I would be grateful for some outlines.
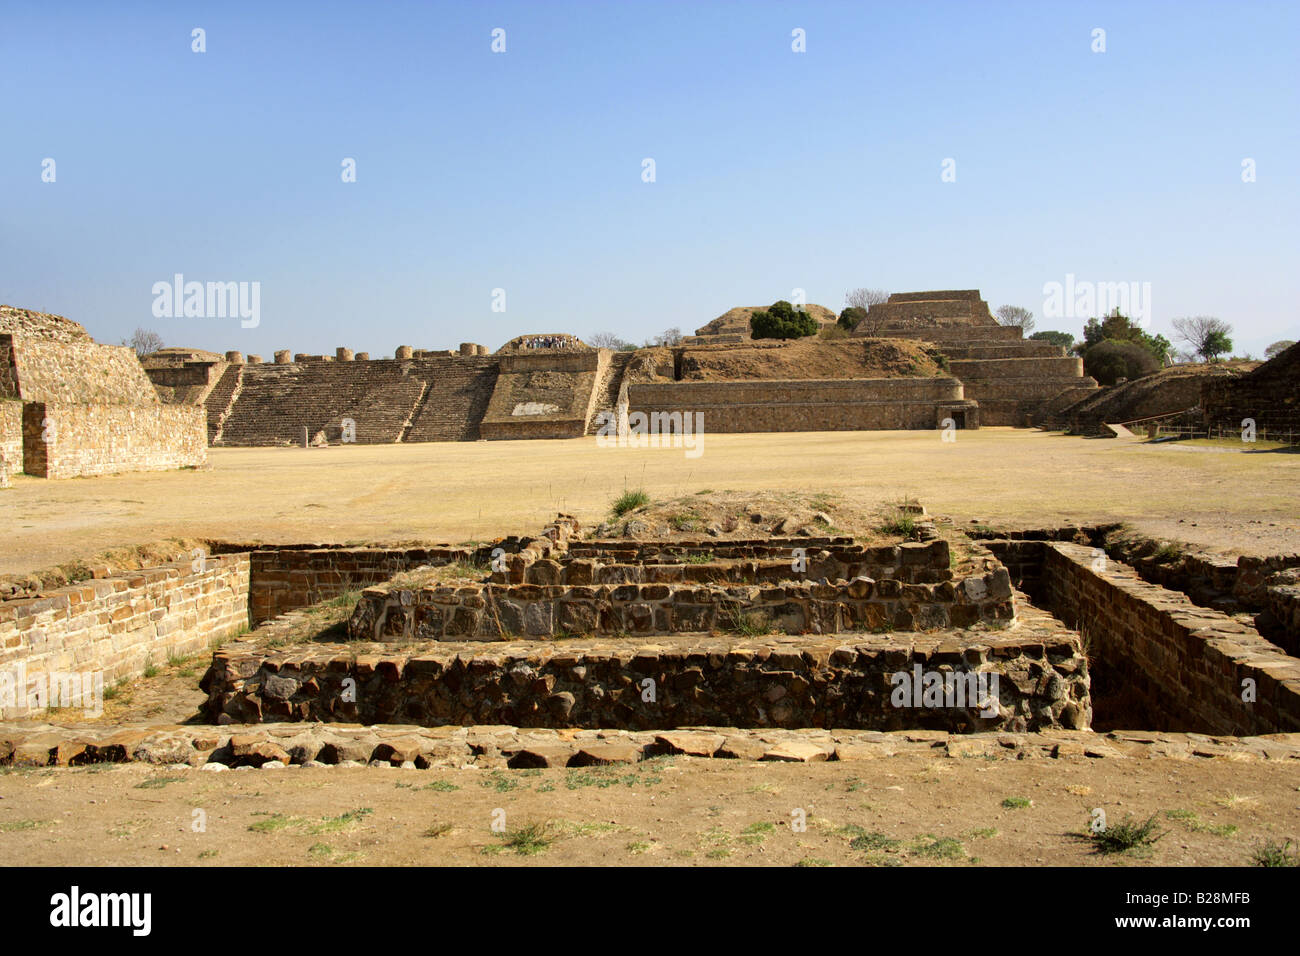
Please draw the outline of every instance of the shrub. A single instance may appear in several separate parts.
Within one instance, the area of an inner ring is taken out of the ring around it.
[[[1137,848],[1149,847],[1165,835],[1167,831],[1155,834],[1155,814],[1148,819],[1139,823],[1130,816],[1126,816],[1122,822],[1114,824],[1101,831],[1091,833],[1091,838],[1097,851],[1104,854],[1123,852]]]
[[[633,510],[649,503],[650,499],[648,494],[642,489],[626,490],[611,504],[611,510],[614,515],[620,517]]]
[[[805,311],[797,311],[787,300],[780,300],[765,311],[756,311],[749,322],[753,339],[789,339],[805,337],[816,333],[819,328],[817,321]]]
[[[851,306],[844,309],[839,315],[837,325],[847,331],[851,332],[857,325],[857,324],[867,317],[867,309]]]
[[[1029,336],[1029,340],[1040,341],[1045,341],[1051,344],[1067,349],[1071,348],[1074,342],[1074,337],[1071,333],[1049,330],[1035,332]]]
[[[1102,385],[1113,385],[1121,378],[1134,379],[1155,371],[1159,366],[1156,356],[1147,348],[1133,341],[1104,340],[1088,348],[1083,357],[1085,373],[1093,377]]]

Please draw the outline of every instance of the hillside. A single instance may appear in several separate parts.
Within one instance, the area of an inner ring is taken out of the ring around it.
[[[750,329],[750,320],[754,312],[769,309],[770,304],[752,307],[735,307],[696,330],[696,335],[732,334],[742,334],[748,336]],[[837,324],[837,314],[823,306],[809,303],[804,309],[823,327]]]

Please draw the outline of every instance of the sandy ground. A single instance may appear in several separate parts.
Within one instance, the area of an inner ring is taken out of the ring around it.
[[[184,535],[241,541],[292,542],[467,541],[537,530],[560,510],[594,524],[606,517],[610,501],[626,488],[644,487],[653,496],[677,496],[711,490],[831,491],[874,502],[916,496],[933,512],[989,522],[1039,526],[1068,521],[1126,520],[1145,533],[1182,540],[1229,552],[1273,553],[1300,550],[1300,455],[1286,452],[1243,452],[1145,444],[1137,440],[1092,440],[1030,430],[980,429],[944,443],[936,431],[704,435],[701,454],[691,459],[684,448],[600,448],[594,439],[332,447],[324,449],[212,449],[209,469],[53,481],[17,476],[11,489],[0,491],[0,572],[27,572],[113,547]]]
[[[907,755],[863,762],[799,765],[665,758],[630,766],[524,771],[313,768],[211,772],[126,765],[78,769],[13,770],[0,776],[0,852],[10,865],[377,865],[572,865],[1102,865],[1250,865],[1254,848],[1300,837],[1300,766],[1221,760],[1047,758],[1013,761]],[[1159,839],[1148,848],[1101,856],[1085,837],[1093,809],[1101,807],[1111,821],[1156,815]],[[533,824],[545,824],[542,846],[518,839]],[[808,827],[799,833],[792,826],[801,810]],[[494,819],[504,823],[505,837],[492,832]]]

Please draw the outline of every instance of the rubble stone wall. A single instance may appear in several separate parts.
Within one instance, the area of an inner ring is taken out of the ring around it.
[[[977,623],[1003,627],[1016,619],[1009,576],[1003,567],[979,576],[933,584],[911,584],[895,579],[874,580],[864,577],[822,585],[803,581],[768,585],[666,584],[579,585],[516,585],[476,584],[415,587],[390,586],[365,589],[348,624],[353,639],[384,642],[410,641],[544,639],[585,634],[697,632],[737,627],[751,613],[785,633],[829,634],[844,631],[899,630],[969,627]]]
[[[346,645],[321,645],[277,653],[231,647],[219,650],[205,679],[208,719],[216,722],[323,721],[344,723],[660,729],[716,724],[733,727],[917,728],[963,732],[997,729],[1019,732],[1055,728],[1086,729],[1090,711],[1087,667],[1074,633],[1036,628],[1024,633],[982,633],[976,642],[956,633],[869,635],[829,638],[760,637],[746,640],[702,637],[662,638],[649,647],[633,641],[440,645],[415,653],[357,653]],[[925,702],[919,697],[894,697],[899,672],[915,678],[918,669],[962,680],[984,679],[984,694]]]

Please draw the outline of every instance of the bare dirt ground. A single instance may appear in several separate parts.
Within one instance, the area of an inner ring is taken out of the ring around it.
[[[608,518],[610,502],[627,488],[645,488],[653,498],[690,496],[701,490],[829,492],[873,504],[915,496],[933,512],[991,524],[1042,526],[1067,522],[1126,521],[1139,531],[1227,552],[1274,553],[1300,551],[1300,509],[1295,504],[1300,455],[1282,451],[1240,452],[1149,444],[1130,439],[1093,440],[1031,430],[980,429],[946,444],[935,431],[704,435],[700,457],[688,458],[683,448],[601,448],[593,439],[333,447],[320,449],[211,449],[209,469],[54,481],[17,476],[11,489],[0,492],[0,573],[31,571],[105,550],[178,536],[275,543],[487,540],[509,532],[533,533],[562,510],[593,526]]]
[[[1080,758],[1004,761],[907,755],[863,762],[793,765],[662,757],[636,765],[548,770],[414,770],[333,767],[213,772],[125,765],[75,769],[12,770],[0,776],[0,850],[8,862],[23,865],[519,865],[1036,865],[1250,865],[1256,848],[1300,838],[1300,768],[1270,763],[1215,760]],[[1100,806],[1112,822],[1155,815],[1157,840],[1148,847],[1101,855],[1086,837],[1092,812]],[[791,827],[800,810],[808,825],[803,833]],[[494,812],[506,833],[493,833]]]

